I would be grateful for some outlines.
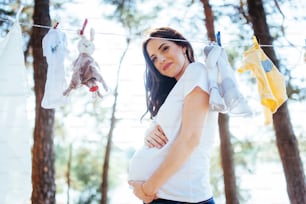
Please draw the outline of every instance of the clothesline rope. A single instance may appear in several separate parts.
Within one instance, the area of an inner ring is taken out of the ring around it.
[[[305,40],[305,44],[303,45],[295,45],[291,44],[285,45],[275,45],[263,44],[259,44],[261,48],[262,47],[298,47],[305,48],[306,50],[306,38]],[[167,38],[165,39],[176,41],[180,41],[185,42],[183,41],[194,43],[208,44],[212,42],[208,40],[204,41],[196,40],[189,40],[175,39]],[[55,27],[53,26],[47,26],[43,25],[35,24],[24,23],[18,22],[20,25],[32,27],[43,28],[50,29]],[[97,32],[95,33],[98,34],[103,35],[120,36],[127,37],[127,35],[125,34],[115,33]],[[77,30],[73,29],[61,28],[55,28],[66,32],[73,32],[77,34]],[[249,45],[238,44],[240,45],[235,45],[232,43],[223,43],[223,45],[228,46],[233,46],[237,47],[242,46],[251,46],[248,44]],[[9,19],[5,19],[0,17],[0,21],[7,22],[11,22],[13,21]],[[151,37],[149,38],[156,39],[164,39],[166,38],[156,37]],[[139,35],[135,35],[135,36],[139,36],[141,37],[140,33]],[[142,36],[143,38],[146,36]]]

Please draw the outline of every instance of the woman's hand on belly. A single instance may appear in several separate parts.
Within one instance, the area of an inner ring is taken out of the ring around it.
[[[133,192],[135,195],[137,197],[145,203],[149,203],[153,201],[155,198],[156,200],[156,195],[147,195],[144,191],[143,187],[144,181],[128,181],[129,185],[133,188]]]
[[[147,133],[144,139],[144,144],[150,148],[162,148],[166,143],[167,145],[168,139],[165,134],[160,125],[157,125],[153,127],[148,129]]]

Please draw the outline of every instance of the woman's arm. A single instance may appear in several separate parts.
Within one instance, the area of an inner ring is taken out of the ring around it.
[[[193,151],[199,143],[202,132],[205,119],[209,110],[209,97],[207,93],[200,88],[197,87],[185,97],[183,111],[182,122],[182,126],[178,136],[175,140],[170,149],[167,155],[162,163],[159,167],[147,181],[143,183],[142,188],[145,195],[155,195],[160,187],[178,170],[179,170],[189,157]]]

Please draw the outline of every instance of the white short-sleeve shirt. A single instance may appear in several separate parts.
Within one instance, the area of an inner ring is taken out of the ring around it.
[[[208,93],[208,89],[207,70],[202,63],[196,62],[190,64],[169,94],[163,105],[160,108],[155,118],[155,122],[161,126],[165,133],[168,139],[168,143],[161,149],[155,148],[149,148],[145,146],[136,151],[130,162],[129,169],[129,180],[144,181],[148,179],[158,167],[164,159],[171,145],[178,134],[181,126],[184,99],[194,88],[199,87],[203,90]],[[210,153],[213,146],[217,125],[217,112],[211,112],[210,110],[206,119],[199,146],[194,151],[181,169],[176,172],[159,190],[157,194],[158,198],[187,202],[198,202],[206,200],[212,197],[212,191],[210,185],[209,167],[210,159]]]

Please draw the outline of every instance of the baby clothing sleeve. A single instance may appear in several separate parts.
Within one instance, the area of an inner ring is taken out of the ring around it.
[[[46,58],[48,65],[47,77],[45,86],[45,90],[41,105],[44,108],[49,109],[53,109],[63,105],[68,102],[68,98],[62,94],[67,84],[65,77],[64,62],[67,52],[67,41],[65,33],[57,29],[51,28],[45,36],[42,41],[43,54]]]
[[[272,114],[276,112],[277,110],[287,99],[285,80],[284,76],[280,73],[276,67],[260,47],[255,36],[254,35],[253,41],[254,39],[254,46],[248,50],[244,54],[244,58],[241,66],[238,70],[238,72],[242,73],[246,71],[251,71],[256,79],[257,83],[258,90],[261,102],[265,109],[264,111],[265,117],[265,124],[271,124]]]

